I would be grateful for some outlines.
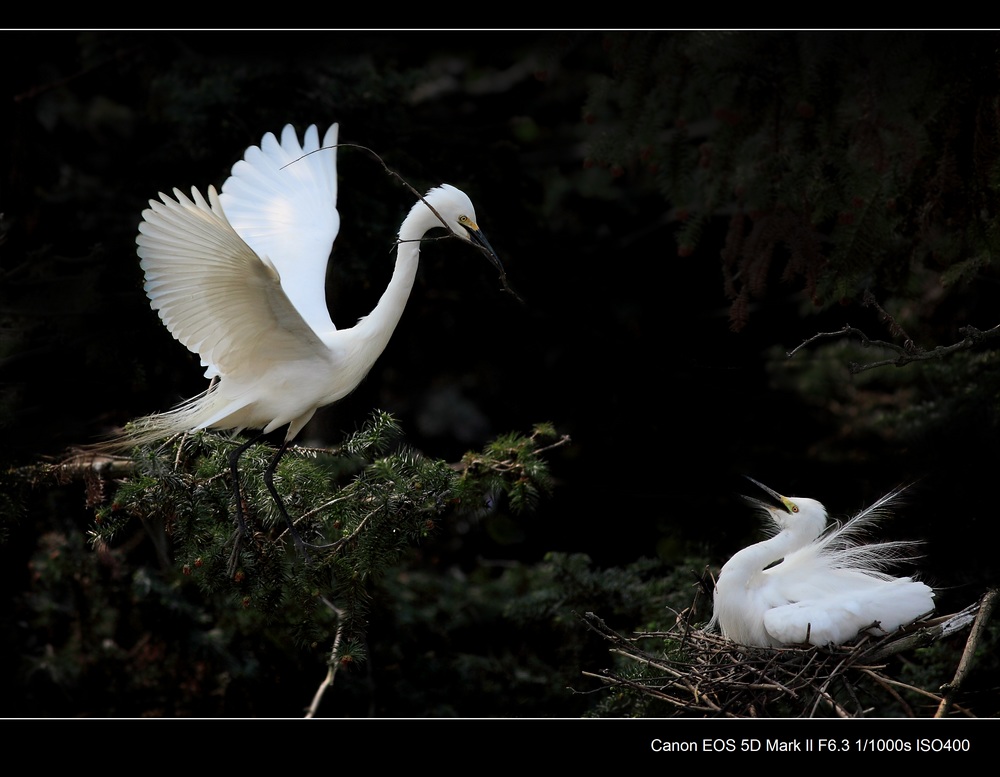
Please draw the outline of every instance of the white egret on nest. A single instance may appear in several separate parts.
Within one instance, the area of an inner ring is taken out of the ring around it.
[[[743,646],[776,647],[803,644],[822,646],[843,644],[866,632],[874,634],[890,633],[933,611],[933,590],[927,585],[908,577],[892,577],[883,570],[904,557],[915,543],[900,541],[865,543],[865,538],[873,524],[883,518],[902,488],[887,495],[842,525],[827,527],[827,511],[821,503],[811,498],[786,497],[751,479],[780,503],[780,508],[746,497],[765,511],[776,532],[771,538],[738,551],[723,567],[716,583],[712,624],[718,624],[724,636]]]

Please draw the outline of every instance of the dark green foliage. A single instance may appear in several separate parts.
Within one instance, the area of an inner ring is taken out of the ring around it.
[[[279,653],[286,662],[296,662],[293,645],[283,643],[287,622],[265,624],[255,611],[234,606],[223,597],[205,596],[178,569],[158,572],[142,563],[143,553],[134,543],[126,547],[86,547],[82,535],[52,532],[42,537],[31,565],[32,585],[23,607],[33,618],[26,625],[39,643],[27,643],[15,675],[18,697],[8,700],[5,714],[34,715],[69,709],[78,715],[129,716],[256,714],[263,699],[244,697],[246,687],[260,687],[261,664],[268,665]]]
[[[228,454],[237,442],[211,432],[189,435],[133,452],[131,472],[96,509],[88,550],[79,534],[51,532],[43,538],[32,562],[32,592],[23,604],[33,615],[32,631],[50,633],[51,649],[28,660],[19,681],[39,705],[49,692],[75,697],[79,690],[96,683],[124,697],[120,705],[109,705],[103,693],[94,695],[81,713],[127,715],[260,714],[267,693],[269,662],[314,665],[317,685],[324,659],[356,674],[368,659],[367,633],[375,606],[386,607],[381,580],[410,553],[434,538],[442,524],[457,519],[473,501],[477,522],[502,509],[523,512],[524,493],[543,494],[551,485],[541,449],[562,444],[547,424],[528,436],[509,434],[457,468],[398,445],[399,427],[388,413],[377,413],[336,450],[290,448],[274,479],[310,548],[308,560],[297,553],[260,477],[275,450],[265,444],[250,446],[240,464],[241,487],[253,538],[239,547],[234,574],[228,573],[235,540]],[[168,694],[172,676],[191,686],[178,696]],[[146,644],[139,653],[116,648],[116,644]],[[312,691],[304,688],[300,700],[304,707]],[[150,696],[139,689],[147,686],[161,695]]]
[[[998,148],[996,38],[944,34],[764,33],[716,31],[677,34],[625,33],[606,36],[612,71],[592,87],[586,113],[600,130],[590,145],[590,158],[613,169],[650,172],[677,227],[678,254],[688,256],[697,248],[710,218],[728,223],[721,258],[733,329],[747,325],[750,303],[779,281],[805,289],[816,304],[824,307],[845,299],[860,301],[866,288],[898,294],[932,273],[949,286],[986,273],[995,278],[1000,247],[1000,152]]]
[[[540,455],[548,445],[558,440],[558,435],[550,424],[537,426],[529,439],[513,433],[492,441],[481,454],[467,453],[462,461],[463,475],[456,484],[456,497],[466,510],[492,512],[499,497],[505,496],[512,511],[516,513],[530,510],[535,507],[541,495],[548,492],[552,485],[544,459]]]
[[[379,679],[387,689],[375,695],[376,706],[393,698],[402,715],[475,717],[520,716],[544,709],[544,716],[581,716],[603,700],[580,672],[603,664],[607,655],[605,646],[582,625],[580,614],[595,609],[625,630],[673,620],[667,605],[690,593],[690,577],[679,592],[673,586],[684,574],[671,575],[669,567],[656,559],[642,559],[624,567],[599,568],[586,555],[551,553],[535,564],[495,561],[467,571],[454,565],[443,568],[413,559],[385,577],[379,587],[388,601],[397,602],[393,618],[375,613],[372,636],[377,648],[379,665],[386,667]],[[348,678],[341,690],[348,698],[363,691]]]
[[[136,476],[123,482],[106,505],[99,507],[91,537],[96,547],[115,547],[140,527],[150,536],[165,569],[180,567],[205,593],[224,596],[232,606],[255,611],[265,622],[294,620],[298,643],[321,639],[323,628],[313,623],[330,621],[329,608],[338,613],[342,647],[358,662],[370,607],[371,585],[409,549],[431,536],[452,505],[475,502],[474,511],[495,512],[497,501],[505,501],[517,512],[549,485],[546,465],[532,449],[548,440],[551,430],[544,427],[528,438],[511,433],[490,446],[460,473],[443,462],[430,460],[406,447],[388,451],[400,429],[388,413],[376,413],[368,423],[344,442],[339,452],[291,448],[278,467],[274,481],[302,537],[311,545],[307,560],[296,552],[277,507],[263,484],[262,475],[275,451],[265,443],[251,446],[240,459],[240,488],[253,539],[236,544],[228,456],[238,442],[208,432],[183,436],[159,447],[139,449],[135,456]]]
[[[580,614],[595,610],[624,629],[663,628],[690,595],[695,577],[690,567],[671,573],[661,560],[644,559],[622,567],[597,568],[586,555],[551,553],[537,564],[485,560],[470,570],[457,565],[450,539],[464,522],[480,533],[497,516],[531,517],[527,507],[553,487],[544,455],[566,443],[545,423],[528,435],[507,434],[453,466],[391,443],[399,431],[389,414],[379,413],[335,450],[290,449],[275,477],[301,532],[311,542],[329,547],[310,549],[308,562],[298,555],[259,480],[274,449],[252,445],[240,471],[254,540],[241,549],[236,574],[227,574],[234,532],[227,455],[235,442],[206,432],[135,451],[134,470],[97,509],[88,549],[78,535],[48,534],[35,556],[31,601],[35,631],[67,630],[77,638],[50,637],[56,649],[29,661],[19,681],[38,705],[51,692],[73,698],[83,689],[100,684],[107,690],[93,695],[83,714],[174,715],[260,714],[272,692],[267,674],[276,661],[318,684],[322,663],[334,661],[341,673],[318,713],[454,716],[520,715],[544,708],[546,715],[581,716],[603,697],[590,694],[580,672],[604,662],[605,648],[582,626]],[[303,683],[300,691],[303,708],[314,689]],[[173,681],[182,683],[179,694],[166,691]],[[142,643],[143,650],[116,647]]]

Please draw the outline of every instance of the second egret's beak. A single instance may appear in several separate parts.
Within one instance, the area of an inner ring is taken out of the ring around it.
[[[766,492],[782,505],[787,512],[792,513],[796,513],[800,510],[797,505],[789,499],[751,477],[746,476],[750,481]],[[777,508],[753,497],[745,496],[743,498],[749,502],[770,511]]]

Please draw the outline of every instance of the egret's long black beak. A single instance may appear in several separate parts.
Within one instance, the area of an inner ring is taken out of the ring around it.
[[[789,512],[798,512],[798,509],[791,500],[749,476],[745,476],[749,480],[779,502],[782,508]],[[775,505],[770,505],[756,498],[744,495],[743,499],[755,505],[770,511],[775,509]]]
[[[500,274],[500,278],[505,290],[519,300],[523,302],[519,296],[511,288],[508,283],[506,277],[505,269],[499,257],[489,242],[482,230],[470,222],[463,225],[469,234],[471,240],[486,256],[492,264],[496,267]]]
[[[506,274],[501,261],[481,229],[465,226],[472,240],[485,254],[489,260],[500,272],[502,277]]]

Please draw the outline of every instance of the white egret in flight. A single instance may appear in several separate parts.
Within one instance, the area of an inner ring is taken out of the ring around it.
[[[827,512],[823,505],[814,499],[783,496],[753,480],[782,505],[777,507],[746,497],[765,511],[776,532],[773,537],[738,551],[723,567],[716,583],[712,624],[718,624],[724,636],[746,646],[776,647],[810,643],[817,646],[838,645],[854,639],[863,631],[875,634],[891,633],[934,610],[932,588],[909,577],[894,578],[883,570],[901,559],[914,543],[900,541],[865,543],[864,538],[871,526],[886,515],[886,509],[903,489],[892,492],[842,525],[827,529]]]
[[[326,267],[338,231],[336,149],[339,125],[333,124],[320,142],[316,126],[307,128],[301,145],[292,125],[283,128],[280,141],[270,132],[235,165],[220,194],[210,185],[206,197],[193,187],[191,198],[174,188],[174,198],[162,193],[142,215],[137,242],[148,298],[173,337],[200,357],[208,378],[217,378],[205,391],[166,412],[137,419],[121,442],[127,444],[149,443],[178,433],[199,430],[261,430],[261,435],[288,426],[284,441],[265,472],[265,482],[300,548],[302,543],[272,482],[277,461],[318,408],[340,400],[357,387],[386,346],[402,314],[417,271],[421,240],[430,229],[441,228],[481,248],[503,275],[503,267],[479,227],[469,196],[448,184],[432,189],[414,204],[399,228],[394,272],[376,307],[352,327],[339,329],[333,323],[325,298]],[[235,450],[230,459],[239,534],[246,533],[238,481],[238,458],[260,435]]]

